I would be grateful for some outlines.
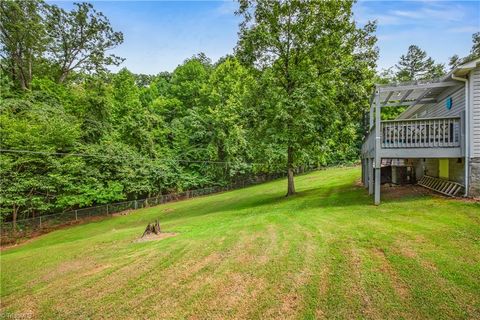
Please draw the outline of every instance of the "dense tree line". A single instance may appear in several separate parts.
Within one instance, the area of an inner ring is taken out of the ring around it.
[[[352,17],[352,2],[240,1],[239,14],[243,17],[238,44],[234,55],[225,57],[214,63],[202,53],[191,57],[171,72],[162,72],[155,75],[134,74],[126,69],[111,74],[107,67],[120,64],[123,59],[105,52],[123,42],[123,35],[112,28],[107,18],[90,4],[76,4],[71,12],[40,1],[0,2],[1,77],[0,124],[1,151],[0,174],[2,219],[17,219],[75,208],[227,183],[253,175],[282,172],[289,173],[288,195],[294,194],[293,173],[304,168],[357,160],[362,137],[362,114],[368,107],[368,99],[373,86],[377,54],[374,23],[358,28]]]

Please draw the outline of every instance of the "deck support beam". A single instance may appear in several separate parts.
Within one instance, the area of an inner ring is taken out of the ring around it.
[[[365,161],[362,157],[361,159],[361,182],[364,187],[365,185]]]
[[[380,203],[380,196],[381,178],[381,169],[380,167],[376,167],[375,170],[375,188],[374,193],[375,191],[374,197],[374,201],[375,205],[379,205]]]
[[[380,133],[381,125],[381,110],[380,95],[380,91],[378,87],[376,88],[375,107],[375,161],[374,166],[375,164],[375,187],[374,185],[375,190],[374,201],[375,205],[380,205],[380,197],[381,175],[381,158],[380,154],[381,144],[381,131]],[[411,90],[408,90],[401,99],[404,100],[411,92]]]
[[[364,180],[363,179],[364,186],[367,190],[368,188],[368,160],[369,159],[365,158],[363,160]]]
[[[369,195],[372,195],[374,190],[373,185],[373,173],[374,175],[373,166],[373,160],[372,158],[368,158],[367,160],[367,164],[368,170],[367,169],[368,179],[368,187]]]

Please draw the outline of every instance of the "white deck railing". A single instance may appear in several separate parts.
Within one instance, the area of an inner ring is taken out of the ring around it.
[[[453,117],[451,118],[440,118],[418,119],[399,120],[381,121],[381,148],[433,148],[456,147],[460,146],[460,117]]]

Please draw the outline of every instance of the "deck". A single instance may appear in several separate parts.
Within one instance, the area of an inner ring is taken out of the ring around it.
[[[438,104],[442,100],[441,95],[447,88],[456,87],[462,88],[458,81],[451,81],[447,78],[436,81],[418,82],[412,83],[377,85],[371,99],[368,132],[363,143],[361,152],[362,162],[362,179],[364,186],[368,188],[369,194],[374,194],[374,204],[380,204],[381,185],[381,167],[382,159],[449,158],[465,158],[465,112],[460,112],[443,117],[420,118],[400,117],[394,120],[382,121],[381,111],[383,107],[408,106],[408,111],[418,107]]]
[[[461,117],[449,117],[447,118],[431,118],[381,121],[380,126],[380,141],[377,155],[381,158],[456,158],[464,156],[462,121]],[[376,145],[375,136],[375,125],[372,125],[362,147],[362,158],[374,158]]]

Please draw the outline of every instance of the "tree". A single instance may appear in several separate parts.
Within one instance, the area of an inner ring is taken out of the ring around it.
[[[457,67],[461,62],[461,61],[460,57],[456,54],[449,58],[449,65],[450,69],[453,69]]]
[[[55,209],[55,197],[64,184],[73,177],[67,174],[59,178],[59,172],[70,172],[65,167],[71,165],[70,160],[48,155],[36,154],[10,154],[2,152],[0,156],[0,188],[2,192],[0,199],[0,214],[11,214],[13,222],[18,217],[24,218]],[[15,149],[45,152],[63,152],[71,149],[80,135],[78,123],[75,118],[65,112],[61,105],[52,102],[48,104],[33,96],[28,99],[19,99],[15,98],[2,101],[0,120],[1,149]]]
[[[39,60],[45,49],[46,41],[46,34],[42,14],[45,8],[44,3],[40,1],[0,1],[0,55],[2,60],[0,64],[2,71],[10,75],[11,79],[23,90],[29,89],[33,77],[36,59]]]
[[[248,119],[251,115],[246,100],[250,94],[252,87],[254,86],[255,80],[248,70],[239,63],[237,59],[229,57],[216,66],[209,79],[205,94],[208,96],[208,101],[202,111],[198,115],[202,118],[206,133],[209,139],[208,146],[212,160],[229,162],[229,174],[234,175],[241,172],[248,166],[244,163],[249,160],[249,142],[247,141]]]
[[[430,57],[427,57],[427,53],[415,45],[409,46],[407,54],[400,57],[400,60],[396,66],[397,70],[396,76],[398,80],[403,81],[421,80],[434,78],[442,76],[445,73],[443,64],[436,64],[434,60]]]
[[[124,59],[112,54],[108,55],[105,52],[115,47],[123,42],[123,33],[113,31],[109,21],[101,12],[97,12],[90,3],[75,3],[75,7],[72,11],[68,12],[54,5],[48,6],[47,23],[47,28],[49,36],[48,52],[48,58],[52,60],[58,68],[57,82],[63,83],[70,73],[74,70],[82,71],[87,73],[104,71],[106,66],[111,65],[119,65]]]
[[[186,110],[191,109],[202,104],[202,91],[208,79],[211,69],[211,65],[209,64],[209,60],[200,54],[198,58],[195,56],[187,60],[181,65],[176,68],[173,73],[170,81],[169,96],[179,99],[183,105],[183,110],[177,110],[181,112],[176,116],[185,115]]]
[[[472,34],[472,42],[473,42],[471,50],[469,55],[461,59],[457,54],[456,54],[451,57],[450,56],[449,65],[450,69],[454,69],[455,68],[464,62],[469,60],[473,58],[480,57],[480,32],[479,32]]]
[[[146,153],[152,154],[155,146],[153,134],[154,130],[161,120],[154,114],[150,113],[148,109],[142,107],[140,99],[140,90],[135,83],[135,75],[124,68],[117,73],[113,78],[113,109],[112,116],[115,132],[122,141],[139,151]]]
[[[473,43],[471,50],[471,55],[476,56],[476,57],[480,56],[480,32],[477,32],[472,35],[472,39]]]
[[[333,128],[341,123],[338,119],[346,115],[343,111],[350,109],[337,106],[336,102],[343,99],[350,100],[346,92],[336,94],[341,85],[353,83],[347,80],[343,83],[341,77],[353,79],[356,75],[354,63],[376,56],[372,52],[372,25],[363,30],[357,28],[352,18],[352,1],[331,2],[315,1],[278,1],[262,0],[256,1],[240,0],[239,14],[243,17],[240,29],[236,53],[241,61],[261,71],[260,82],[265,98],[260,106],[258,123],[266,144],[274,144],[285,150],[288,179],[287,196],[295,194],[294,177],[295,166],[325,152],[325,143],[332,136]],[[363,52],[362,46],[369,48]]]

